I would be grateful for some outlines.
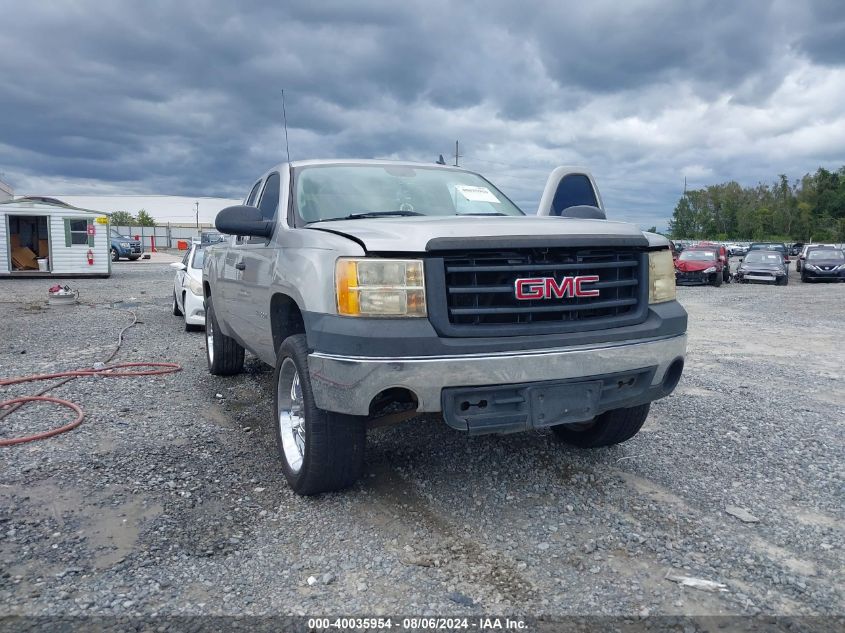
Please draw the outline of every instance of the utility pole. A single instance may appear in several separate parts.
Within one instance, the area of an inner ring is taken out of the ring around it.
[[[455,145],[455,162],[454,166],[458,167],[459,165],[459,157],[462,157],[459,153],[459,141],[456,140]]]
[[[199,202],[195,201],[196,224],[197,231],[199,236],[200,232],[199,217],[198,212],[199,206]]]

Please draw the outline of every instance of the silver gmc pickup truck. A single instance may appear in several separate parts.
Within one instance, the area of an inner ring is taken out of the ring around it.
[[[275,368],[275,430],[283,471],[294,492],[307,495],[349,487],[363,471],[367,428],[437,412],[450,427],[472,434],[514,432],[548,427],[564,442],[583,447],[608,446],[634,437],[646,419],[651,401],[671,394],[681,376],[685,357],[687,314],[675,299],[674,267],[667,240],[626,223],[608,221],[593,177],[582,169],[560,167],[550,174],[536,215],[526,215],[486,178],[461,168],[404,162],[323,160],[290,162],[272,168],[252,185],[243,205],[223,209],[216,218],[216,230],[231,237],[207,250],[203,274],[208,370],[215,375],[234,375],[243,369],[245,349]]]

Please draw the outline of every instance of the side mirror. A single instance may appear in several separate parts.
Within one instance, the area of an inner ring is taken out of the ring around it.
[[[170,267],[180,271],[182,271],[186,270],[186,267],[183,263],[179,262],[174,262],[170,264]]]
[[[224,208],[218,213],[215,220],[215,226],[218,231],[225,234],[269,239],[272,235],[275,223],[264,219],[257,207],[241,205]]]

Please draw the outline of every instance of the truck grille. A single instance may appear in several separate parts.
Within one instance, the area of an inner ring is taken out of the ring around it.
[[[446,315],[453,334],[466,333],[468,329],[497,331],[507,329],[513,334],[536,332],[562,332],[603,327],[614,327],[640,321],[645,315],[644,285],[642,278],[645,253],[632,249],[534,248],[503,252],[477,251],[443,256],[443,266]],[[549,277],[560,281],[563,277],[593,275],[600,279],[588,288],[600,290],[599,296],[520,300],[515,297],[515,281],[521,278]]]

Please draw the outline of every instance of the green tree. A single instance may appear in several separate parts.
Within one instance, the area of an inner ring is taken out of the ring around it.
[[[138,211],[136,219],[138,225],[148,227],[156,225],[156,221],[144,208]]]
[[[123,211],[115,211],[110,216],[110,223],[114,226],[130,226],[135,223],[135,219],[129,212]]]

